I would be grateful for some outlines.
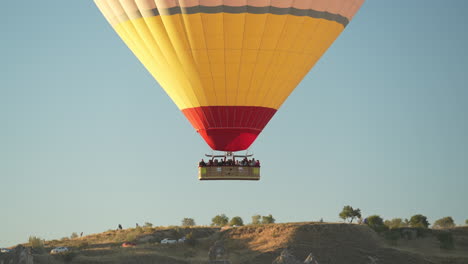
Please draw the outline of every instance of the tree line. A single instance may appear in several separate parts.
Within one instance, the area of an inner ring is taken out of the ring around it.
[[[347,205],[343,207],[343,210],[339,214],[340,218],[352,224],[355,219],[360,224],[366,224],[370,227],[379,232],[391,229],[407,227],[420,228],[429,228],[430,224],[427,217],[421,214],[417,214],[405,219],[399,218],[394,218],[389,220],[385,220],[378,215],[372,215],[362,219],[361,210],[358,208],[354,209],[351,205]],[[456,225],[452,217],[448,216],[437,220],[432,224],[432,228],[436,229],[451,228],[455,227]],[[468,218],[465,222],[468,226]]]

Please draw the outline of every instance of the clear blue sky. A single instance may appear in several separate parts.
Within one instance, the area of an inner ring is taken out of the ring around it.
[[[209,224],[212,217],[219,213],[242,217],[248,222],[253,214],[272,214],[280,222],[323,220],[338,221],[338,212],[347,204],[361,208],[364,215],[379,214],[385,218],[406,217],[419,213],[427,215],[431,223],[438,218],[451,215],[461,225],[468,216],[468,32],[468,1],[404,0],[368,0],[347,29],[293,93],[251,148],[261,162],[263,178],[260,182],[198,182],[196,163],[209,148],[163,91],[115,34],[91,1],[65,1],[61,0],[19,1],[8,0],[1,4],[0,30],[0,247],[27,241],[30,235],[51,239],[68,236],[73,232],[95,233],[114,228],[120,223],[127,228],[149,221],[156,225],[178,225],[183,217],[193,217],[198,224]]]

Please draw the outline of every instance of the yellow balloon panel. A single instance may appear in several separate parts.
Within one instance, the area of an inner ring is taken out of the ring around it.
[[[229,14],[225,13],[211,14],[179,14],[139,18],[115,24],[114,28],[177,105],[181,109],[203,106],[258,106],[278,109],[300,81],[344,29],[343,25],[334,21],[303,16],[264,14]]]

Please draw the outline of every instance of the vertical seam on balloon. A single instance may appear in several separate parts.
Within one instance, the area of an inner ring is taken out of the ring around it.
[[[250,78],[246,93],[244,103],[246,106],[248,98],[248,94],[250,90],[251,86],[251,82],[255,71],[255,66],[256,68],[259,53],[260,47],[259,45],[255,58],[255,65],[253,70],[250,74]],[[247,122],[251,121],[252,111],[247,111],[248,117],[244,114],[243,117],[247,117],[246,122]],[[260,39],[262,39],[265,29],[265,27],[266,19],[264,23],[262,35]],[[246,123],[247,124],[246,126],[250,125],[247,123]],[[249,7],[247,4],[247,8]],[[270,4],[271,2],[271,0],[270,0]],[[269,15],[267,14],[266,14],[267,16]],[[256,15],[251,15],[254,16]]]
[[[318,21],[316,25],[313,30],[313,32],[315,33],[311,34],[311,38],[313,38],[318,28],[322,21],[322,19],[318,19]],[[276,107],[276,102],[278,98],[278,96],[272,95],[271,98],[271,105],[275,105]],[[289,72],[284,76],[289,76],[289,73],[290,71],[291,73],[292,69],[287,69],[285,70]],[[282,104],[281,102],[276,108],[278,111]],[[304,25],[306,20],[304,19],[302,23],[301,29]],[[310,2],[309,11],[310,13],[311,8],[312,2]],[[298,34],[303,31],[299,29]],[[290,95],[292,91],[290,91],[287,97],[286,98]],[[279,82],[279,83],[283,84],[285,82]],[[295,87],[292,90],[293,90],[297,87]],[[325,9],[328,10],[328,8]],[[303,52],[304,51],[300,52],[303,53]],[[278,83],[276,82],[275,82],[273,83]],[[330,3],[329,1],[328,3]],[[282,69],[281,67],[280,69]]]
[[[274,50],[275,54],[274,56],[283,52],[279,50],[279,46],[281,42],[283,34],[284,34],[287,27],[288,22],[290,14],[289,13],[284,16],[287,16],[286,20],[283,27],[281,34],[279,36],[278,42],[277,42]],[[261,103],[261,105],[267,105],[269,106],[270,104],[265,103],[268,102],[267,99],[271,92],[273,88],[273,85],[270,85],[267,90],[263,99]],[[280,75],[278,74],[274,74],[275,78],[273,79],[277,79]],[[280,66],[277,71],[277,72],[281,71],[282,68]],[[303,23],[301,24],[303,24],[306,18],[304,17],[302,18]],[[282,65],[284,63],[278,63],[278,65]],[[294,4],[294,0],[291,4],[291,6]],[[275,83],[277,82],[273,82],[271,83]],[[289,12],[291,9],[290,7]],[[297,31],[300,32],[300,31],[301,30]],[[287,59],[288,58],[284,59],[287,60]],[[271,105],[273,105],[272,102]],[[283,59],[282,62],[284,61]],[[274,96],[273,94],[272,97]]]
[[[168,31],[167,30],[167,26],[164,20],[164,16],[160,15],[162,26],[163,31],[164,31],[167,38],[168,43],[174,55],[177,60],[176,62],[177,66],[181,68],[181,72],[182,72],[185,78],[187,85],[183,87],[189,88],[189,86],[193,93],[193,89],[191,89],[192,84],[186,70],[182,65],[182,62],[178,53],[174,45],[174,42],[171,37]],[[192,108],[194,107],[193,103],[190,99],[189,95],[184,89],[179,87],[177,91],[180,91],[181,96],[184,96],[187,100],[186,108]],[[156,9],[157,9],[160,14],[161,12],[160,8],[158,5],[155,0]],[[193,96],[196,100],[197,99],[194,92]]]
[[[171,63],[170,62],[170,61],[165,55],[166,52],[163,51],[160,44],[155,37],[153,30],[149,27],[147,22],[145,18],[143,18],[148,28],[151,33],[151,37],[153,38],[155,42],[158,46],[162,53],[164,58],[167,62],[168,66],[173,69],[178,66]],[[183,108],[179,110],[181,110],[185,108],[189,108],[190,104],[190,102],[189,98],[180,87],[178,89],[174,89],[174,90],[178,96],[184,103],[183,104]],[[184,69],[182,67],[182,71],[185,77],[183,82],[178,81],[179,85],[182,87],[187,86],[182,83],[189,83],[189,81],[186,74]],[[164,29],[166,39],[170,42],[170,38],[168,33],[166,29],[165,30],[164,22],[161,15],[160,17],[162,25],[162,29]],[[176,53],[172,45],[171,46],[172,51],[175,55]],[[157,9],[158,9],[156,4],[155,2],[156,8]],[[163,89],[165,92],[166,88],[165,90],[163,86]],[[180,66],[180,61],[179,64]]]
[[[225,100],[225,105],[228,106],[229,104],[228,95],[227,76],[227,69],[226,52],[226,48],[225,29],[225,12],[224,14],[225,9],[225,5],[222,5],[222,15],[223,30],[222,35],[223,33],[223,49],[224,69],[224,80]],[[225,125],[229,126],[229,111],[226,111],[226,119],[227,123]]]
[[[134,24],[132,19],[131,22],[134,27],[135,32],[137,32],[139,37],[140,37],[141,42],[145,45],[149,55],[150,55],[154,62],[155,60],[156,62],[156,58],[152,48],[149,46],[155,46],[164,57],[164,53],[161,50],[145,18],[141,18],[151,38],[154,43],[154,45],[149,45],[153,43],[148,43],[140,36],[140,32]],[[163,65],[158,65],[161,67],[170,67],[170,65],[167,59],[168,58],[162,57],[165,59],[162,62]],[[184,99],[178,94],[180,93],[173,93],[170,97],[174,96],[178,97],[179,101]],[[139,9],[138,5],[135,0],[133,2],[138,9]],[[162,83],[163,85],[161,86],[165,86],[169,84],[167,83]],[[169,93],[164,89],[163,89],[168,96],[169,96]],[[148,69],[149,72],[155,77],[152,72]],[[158,80],[159,83],[162,80]],[[157,66],[156,64],[153,65]]]
[[[181,12],[180,17],[179,19],[183,26],[184,33],[186,40],[189,45],[191,58],[192,60],[193,68],[197,71],[198,75],[197,77],[199,80],[200,73],[200,72],[195,62],[194,56],[193,55],[193,51],[192,44],[188,36],[187,31],[187,26],[184,20],[185,18],[185,14],[183,14],[179,0],[176,0],[176,4],[177,4]],[[201,105],[196,92],[193,88],[193,86],[192,85],[192,90],[198,102],[198,107],[199,105],[202,110],[203,115],[207,121],[207,118],[206,114],[203,110],[202,105]],[[208,104],[208,99],[206,95],[205,96],[205,91],[203,87],[201,80],[198,81],[200,81],[200,91],[205,98],[206,103]]]
[[[209,65],[208,69],[209,69],[212,82],[213,91],[215,99],[215,101],[214,105],[216,105],[218,100],[217,99],[216,89],[213,75],[211,61],[208,50],[207,40],[205,27],[205,22],[203,18],[202,13],[200,13],[200,19],[202,26],[203,35],[205,46],[206,51],[208,59]],[[212,112],[213,111],[210,111],[213,118],[213,122],[215,127],[217,126],[215,118]]]
[[[165,27],[163,27],[166,32],[166,34],[171,45],[178,62],[178,65],[180,65],[188,83],[187,90],[182,90],[183,94],[187,97],[190,107],[193,108],[195,107],[194,103],[190,98],[189,93],[191,92],[193,93],[193,97],[198,103],[199,106],[200,104],[193,88],[193,85],[189,76],[189,74],[184,66],[180,56],[183,56],[183,54],[179,54],[176,49],[174,44],[177,40],[178,39],[173,39],[167,30],[168,30],[167,25],[167,20],[165,23],[164,15],[161,15],[161,20],[164,26]],[[156,6],[156,7],[159,11],[160,15],[161,14],[161,10],[159,6],[155,0]],[[166,18],[172,19],[176,18],[172,15],[167,15]],[[169,22],[174,24],[172,21]],[[182,41],[184,40],[180,40],[178,41]],[[180,10],[180,5],[179,8]],[[182,15],[181,13],[180,16]],[[185,32],[184,35],[185,37]],[[179,36],[178,34],[177,37]]]
[[[321,52],[317,53],[318,56],[313,60],[310,61],[310,63],[305,62],[306,66],[305,66],[307,70],[306,71],[303,78],[304,78],[307,73],[320,59],[326,52],[328,50],[339,35],[337,35],[335,39],[331,41],[332,42],[328,45],[325,45],[325,49]],[[321,19],[315,28],[315,31],[320,27],[323,21],[322,19]],[[289,95],[284,98],[283,103],[284,103],[294,89],[289,93]],[[342,13],[343,9],[344,9],[345,5],[343,5],[338,13]],[[298,85],[302,79],[302,78],[299,80],[295,80],[296,85]],[[304,50],[303,51],[302,49],[301,54],[304,54]],[[326,10],[328,13],[329,7]],[[306,44],[306,46],[304,48],[308,46]],[[279,108],[281,105],[277,107]],[[343,25],[344,28],[343,31],[345,28]],[[292,69],[289,70],[292,71]]]
[[[265,20],[263,27],[263,31],[260,38],[260,43],[257,52],[257,54],[254,68],[250,77],[249,86],[247,91],[246,94],[245,102],[247,103],[249,98],[250,93],[252,89],[252,85],[254,78],[254,76],[257,70],[260,52],[262,47],[262,45],[266,31],[266,24],[268,20],[268,19],[271,15],[271,9],[272,5],[271,0],[269,0],[269,5],[267,6],[268,10],[265,15],[266,15]],[[254,90],[255,92],[255,87]]]
[[[138,39],[135,38],[133,34],[127,30],[123,24],[124,23],[120,23],[122,29],[126,34],[129,40],[131,40],[137,49],[138,48],[141,53],[142,56],[148,56],[148,55],[152,57],[152,55],[149,51],[144,42],[138,34]],[[150,66],[154,63],[149,61],[145,63],[146,59],[135,56],[142,61],[140,62],[146,67],[147,65]],[[118,4],[124,11],[125,15],[127,15],[126,11],[121,4],[121,2],[117,0],[118,1],[114,1],[114,4]],[[134,31],[138,33],[138,31],[135,27],[132,21],[130,21],[125,23],[130,23]],[[112,5],[109,5],[108,1],[104,2],[108,5],[114,14],[115,16],[115,11]],[[149,69],[147,70],[153,75]]]
[[[286,14],[285,20],[282,27],[281,32],[278,37],[275,47],[273,50],[273,55],[272,57],[273,59],[278,52],[278,46],[280,42],[282,34],[283,34],[287,24],[288,18]],[[259,99],[263,102],[258,104],[260,105],[258,106],[265,106],[264,102],[270,89],[271,89],[271,86],[267,88],[265,95],[261,98]],[[265,73],[265,75],[261,84],[260,87],[262,87],[266,79],[267,73]],[[270,62],[266,72],[271,68],[273,64],[271,60],[270,61]],[[293,0],[291,3],[291,5],[288,10],[289,11],[290,11],[292,6],[293,6],[295,1]]]
[[[204,27],[203,18],[201,13],[196,13],[198,14],[193,14],[199,17],[201,25],[201,29],[203,32],[202,36],[203,36],[206,54],[208,58],[208,61],[211,61],[209,60],[207,44],[207,40],[205,36],[205,32]],[[213,74],[211,70],[211,63],[208,68],[209,69],[212,82],[211,81],[212,87],[212,91],[214,95],[215,99],[215,101],[217,101],[217,97],[215,88],[214,87],[214,83]],[[204,114],[206,117],[208,126],[211,126],[212,120],[214,123],[214,116],[212,112],[213,111],[208,111],[208,112],[211,117],[211,121],[210,122],[207,115],[205,111]],[[211,105],[211,103],[207,101],[207,105]],[[205,88],[207,87],[203,87],[203,91],[205,92]],[[200,4],[200,0],[197,0],[199,4]]]
[[[243,15],[244,21],[244,26],[243,24],[244,31],[243,29],[243,34],[240,53],[240,61],[238,74],[238,78],[236,96],[236,101],[235,105],[237,106],[239,105],[238,101],[239,97],[239,90],[240,82],[241,70],[243,63],[244,46],[246,30],[247,23],[246,14],[248,13],[244,13]],[[241,111],[240,123],[241,124],[243,120],[244,116],[244,111]],[[247,4],[246,7],[247,9]]]

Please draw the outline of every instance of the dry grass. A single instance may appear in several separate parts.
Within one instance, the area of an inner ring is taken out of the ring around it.
[[[304,258],[311,252],[325,263],[366,263],[369,256],[378,258],[380,264],[403,263],[425,264],[429,258],[432,263],[468,263],[468,227],[451,229],[455,242],[455,249],[451,251],[441,250],[434,234],[441,231],[434,231],[428,236],[411,240],[398,240],[397,246],[391,247],[385,243],[383,238],[366,226],[350,224],[308,223],[289,223],[285,224],[252,225],[222,230],[218,228],[208,227],[147,227],[140,230],[133,228],[122,230],[111,230],[101,233],[73,239],[46,241],[45,245],[49,251],[52,247],[63,246],[73,248],[77,255],[71,263],[101,264],[106,263],[156,263],[181,264],[186,263],[197,264],[206,263],[209,249],[217,240],[224,240],[232,264],[245,263],[271,263],[274,257],[278,256],[281,250],[287,247],[291,249],[297,257]],[[193,247],[186,244],[163,245],[156,243],[165,237],[175,239],[181,237],[193,231],[197,242]],[[39,264],[44,263],[56,264],[57,259],[46,254],[41,254],[36,257]],[[134,234],[137,244],[136,248],[121,248],[121,243]]]

